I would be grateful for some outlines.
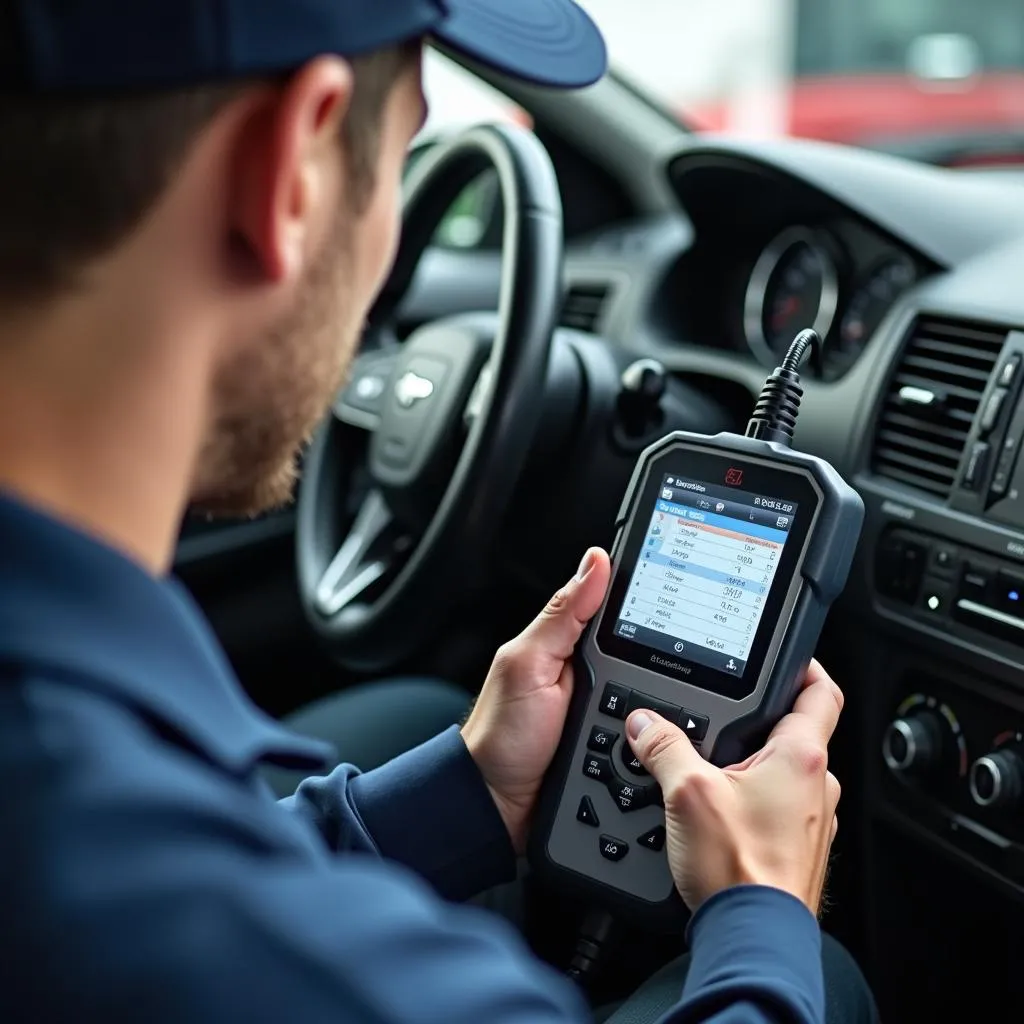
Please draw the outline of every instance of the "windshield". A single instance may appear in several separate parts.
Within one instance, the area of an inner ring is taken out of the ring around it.
[[[1024,11],[1019,0],[629,0],[579,0],[605,31],[613,68],[692,128],[759,136],[793,135],[869,147],[936,163],[959,165],[1024,161]]]

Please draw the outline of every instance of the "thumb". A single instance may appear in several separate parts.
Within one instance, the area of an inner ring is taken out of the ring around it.
[[[570,582],[555,594],[541,613],[527,628],[521,638],[528,642],[532,649],[541,651],[550,657],[564,661],[570,657],[586,625],[599,610],[610,580],[610,562],[607,553],[599,548],[591,548],[584,557],[577,573]]]
[[[688,738],[677,726],[650,710],[641,709],[632,713],[626,721],[626,732],[633,751],[664,792],[680,787],[694,774],[703,773],[708,765],[696,751]]]

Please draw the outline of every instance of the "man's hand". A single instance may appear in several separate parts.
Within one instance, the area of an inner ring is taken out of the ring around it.
[[[636,711],[627,720],[627,731],[633,751],[663,789],[667,825],[667,848],[672,874],[683,899],[692,910],[718,891],[741,884],[766,885],[792,893],[817,915],[824,886],[829,852],[837,830],[836,808],[840,797],[839,783],[828,771],[827,747],[844,704],[841,690],[815,661],[811,666],[793,711],[776,726],[764,748],[740,765],[720,770],[703,760],[680,730],[651,711]]]
[[[610,566],[606,552],[592,548],[584,557],[577,575],[553,596],[543,611],[520,635],[499,649],[478,699],[461,732],[468,748],[480,769],[519,853],[525,849],[527,830],[541,781],[554,755],[563,728],[573,685],[572,653],[585,626],[601,606],[610,579]]]

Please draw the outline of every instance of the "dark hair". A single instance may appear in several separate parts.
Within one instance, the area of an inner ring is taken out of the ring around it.
[[[0,93],[0,305],[19,306],[46,300],[74,286],[84,265],[116,247],[142,220],[163,194],[199,134],[221,111],[254,83],[210,84],[167,92],[81,98]],[[343,143],[355,183],[356,202],[371,189],[379,151],[382,110],[393,86],[419,50],[418,41],[352,59],[355,84],[351,108],[344,123]]]

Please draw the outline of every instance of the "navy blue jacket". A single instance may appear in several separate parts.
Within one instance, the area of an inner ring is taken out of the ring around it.
[[[314,1024],[535,1024],[587,1020],[587,1010],[573,986],[533,958],[515,933],[492,915],[457,902],[513,877],[515,858],[500,817],[456,729],[368,774],[346,766],[303,784],[295,796],[278,804],[257,776],[261,762],[322,772],[332,752],[286,731],[248,702],[199,611],[178,583],[153,577],[104,545],[8,498],[0,501],[0,1020]],[[692,924],[693,967],[671,1022],[820,1021],[824,1015],[819,932],[813,917],[794,898],[753,886],[717,896],[698,912]]]

